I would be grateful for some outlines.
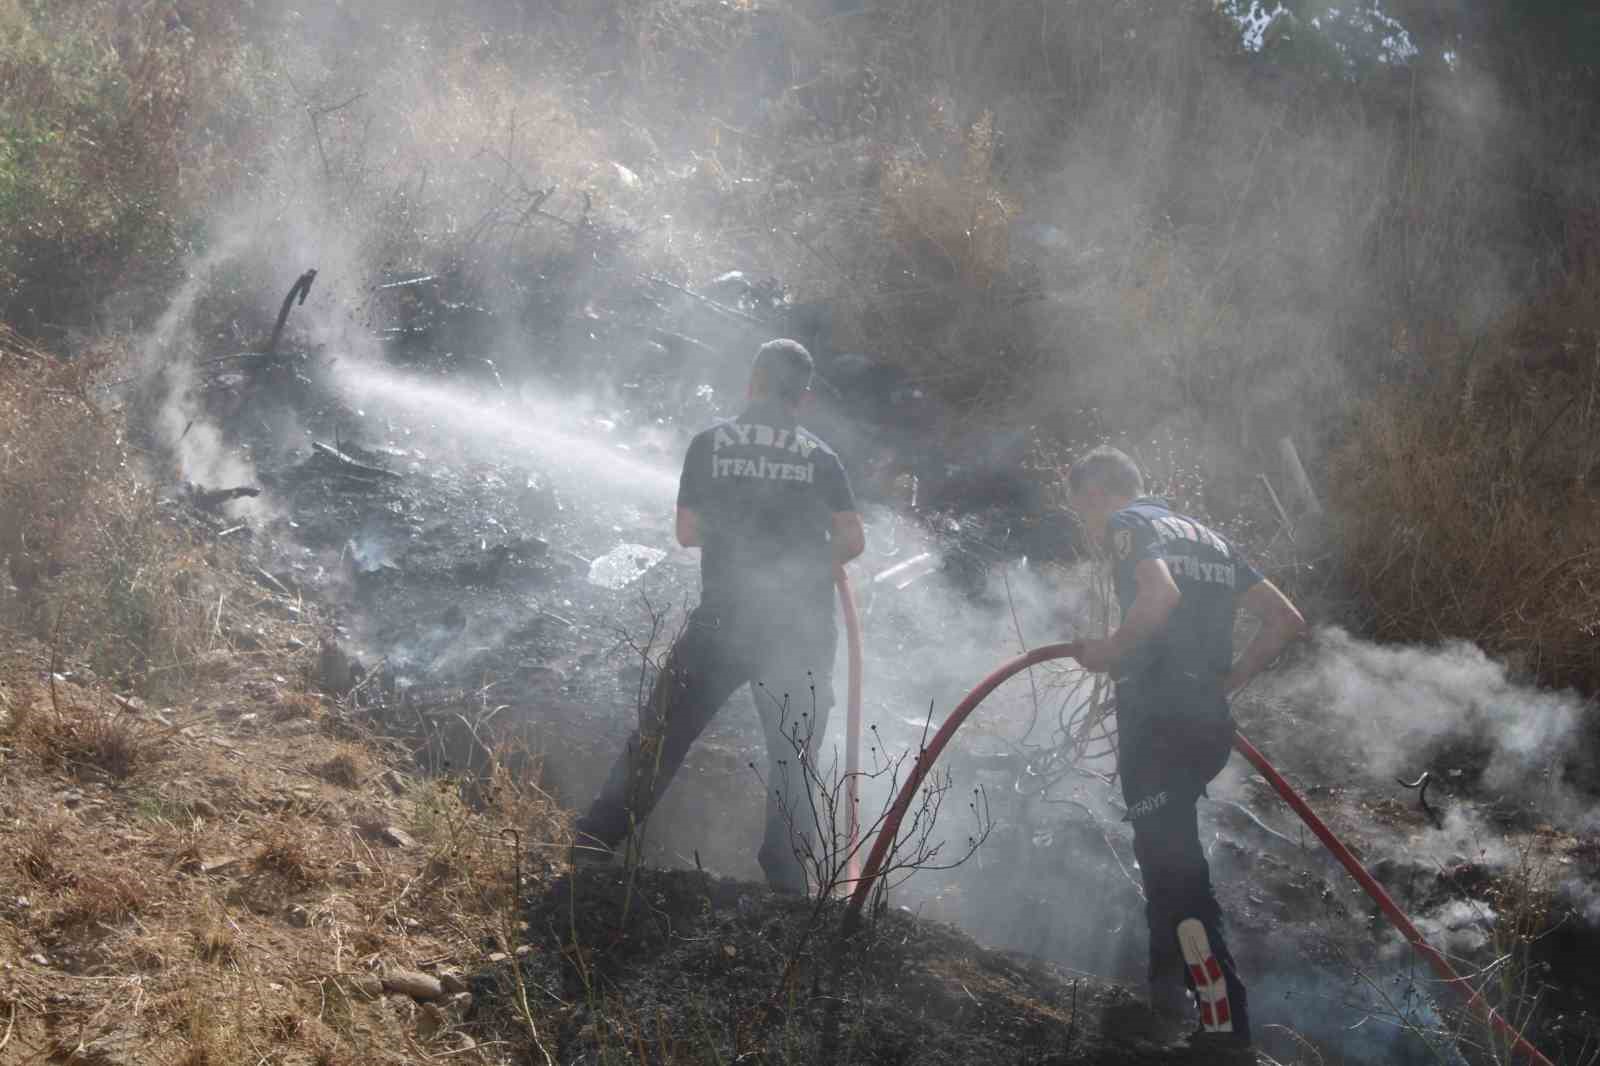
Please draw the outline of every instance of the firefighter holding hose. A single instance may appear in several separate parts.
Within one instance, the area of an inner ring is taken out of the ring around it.
[[[780,892],[805,893],[809,884],[797,853],[814,830],[799,749],[813,759],[833,702],[832,673],[837,639],[832,602],[836,572],[864,550],[864,531],[843,464],[825,443],[797,422],[811,395],[814,362],[804,346],[781,338],[761,346],[753,364],[745,413],[700,432],[688,445],[676,508],[676,537],[681,546],[701,548],[701,599],[663,665],[635,730],[590,809],[576,824],[575,863],[604,861],[644,820],[682,764],[691,745],[736,690],[751,683],[766,736],[769,764],[765,834],[758,858],[770,886]]]
[[[1122,624],[1106,638],[1080,642],[1075,656],[1086,670],[1109,673],[1115,680],[1119,771],[1147,901],[1151,1008],[1176,1020],[1198,1008],[1201,1029],[1192,1040],[1220,1048],[1250,1046],[1247,997],[1223,937],[1221,917],[1197,827],[1196,802],[1227,761],[1235,733],[1227,698],[1270,664],[1306,627],[1298,610],[1271,582],[1264,579],[1227,539],[1144,493],[1142,473],[1128,454],[1104,446],[1091,451],[1070,468],[1070,506],[1112,558]],[[1232,636],[1237,608],[1260,620],[1259,631],[1235,660]]]

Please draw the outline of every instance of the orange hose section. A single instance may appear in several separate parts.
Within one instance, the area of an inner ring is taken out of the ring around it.
[[[1032,665],[1052,659],[1073,657],[1078,647],[1075,643],[1046,645],[1006,663],[987,677],[964,698],[917,757],[909,775],[879,829],[864,869],[847,905],[846,928],[852,928],[858,921],[863,907],[918,789],[944,748],[966,717],[996,688],[1008,678]]]
[[[1480,991],[1473,989],[1442,954],[1426,942],[1421,933],[1381,886],[1294,789],[1242,733],[1235,732],[1234,747],[1263,774],[1283,798],[1369,895],[1418,954],[1429,963],[1445,983],[1455,986],[1468,996],[1468,1008],[1474,1010],[1498,1033],[1506,1038],[1533,1063],[1543,1066],[1551,1066],[1550,1061],[1515,1028],[1487,1004]]]
[[[847,683],[847,714],[845,776],[848,812],[847,883],[854,882],[860,875],[860,861],[856,853],[860,830],[859,813],[860,746],[862,726],[862,692],[863,658],[860,622],[852,586],[845,568],[841,565],[836,572],[836,582],[845,622],[848,666]]]
[[[1468,997],[1468,1006],[1536,1066],[1553,1066],[1549,1060],[1484,1000],[1439,951],[1427,943],[1420,932],[1387,893],[1302,798],[1241,732],[1235,734],[1234,747],[1264,775],[1301,819],[1345,867],[1422,958],[1429,963],[1445,982],[1463,991]],[[1077,645],[1069,643],[1044,646],[1003,664],[972,690],[952,712],[920,755],[883,823],[846,909],[845,930],[857,927],[863,909],[905,815],[925,777],[959,726],[995,688],[1012,676],[1043,661],[1074,657]]]

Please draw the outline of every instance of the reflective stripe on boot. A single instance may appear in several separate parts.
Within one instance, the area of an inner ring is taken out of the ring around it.
[[[1176,928],[1183,956],[1194,984],[1195,998],[1199,1011],[1202,1028],[1205,1032],[1230,1033],[1234,1031],[1232,1012],[1225,979],[1221,968],[1211,949],[1204,926],[1199,920],[1191,918],[1180,922]]]

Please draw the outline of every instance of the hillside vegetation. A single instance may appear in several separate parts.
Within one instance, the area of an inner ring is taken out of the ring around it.
[[[699,304],[711,318],[781,321],[822,356],[919,399],[916,446],[967,462],[968,487],[1017,476],[1050,494],[1066,456],[1105,439],[1131,449],[1164,487],[1248,537],[1253,554],[1318,617],[1388,641],[1472,640],[1528,681],[1600,692],[1600,409],[1600,17],[1558,0],[1395,1],[1359,9],[1221,0],[412,0],[295,5],[264,0],[0,0],[0,796],[0,1053],[79,1064],[435,1062],[633,1063],[862,1061],[1181,1062],[1105,1020],[1126,994],[1007,956],[899,913],[882,914],[860,954],[819,933],[836,916],[689,871],[565,876],[566,816],[528,752],[491,751],[462,717],[486,779],[417,781],[423,752],[367,730],[331,611],[263,567],[256,532],[203,501],[232,475],[202,392],[223,372],[242,380],[225,416],[271,437],[278,412],[245,401],[312,386],[306,367],[430,315],[465,323],[427,369],[534,370],[590,394],[619,363],[721,355],[714,336],[624,335],[618,305],[656,309],[736,268],[752,281],[750,307]],[[272,365],[253,380],[289,280],[315,266],[319,280]],[[1503,928],[1520,949],[1542,938],[1547,911],[1523,901]],[[422,275],[451,297],[437,306],[375,286]],[[522,471],[515,495],[539,507],[557,497]],[[1422,834],[1424,815],[1386,798],[1392,824]],[[1296,886],[1285,915],[1333,899]],[[1287,439],[1309,474],[1309,499],[1285,459]],[[1562,840],[1592,863],[1593,840]],[[530,537],[517,551],[562,553]]]
[[[71,354],[150,322],[189,262],[223,263],[206,296],[242,339],[263,331],[276,289],[309,228],[337,234],[346,291],[389,262],[470,271],[494,305],[514,311],[553,299],[525,283],[558,257],[572,298],[588,232],[544,216],[586,217],[616,227],[635,262],[691,283],[731,266],[782,278],[797,298],[827,307],[808,340],[902,368],[948,404],[948,432],[1027,430],[1043,467],[1082,442],[1110,435],[1162,466],[1160,439],[1197,458],[1213,511],[1261,505],[1258,471],[1289,495],[1275,442],[1291,435],[1333,508],[1328,553],[1284,554],[1285,580],[1334,592],[1354,619],[1386,638],[1474,638],[1548,681],[1596,685],[1585,646],[1597,617],[1584,575],[1595,560],[1591,402],[1600,362],[1600,199],[1595,176],[1595,18],[1567,5],[1488,4],[1474,14],[1396,3],[1382,17],[1292,5],[1270,21],[1246,4],[880,0],[847,11],[819,3],[704,5],[678,0],[341,8],[309,14],[266,5],[4,1],[0,15],[0,315],[33,341]]]

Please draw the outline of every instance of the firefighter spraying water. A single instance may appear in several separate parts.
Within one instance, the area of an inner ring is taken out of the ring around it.
[[[765,732],[768,757],[766,829],[758,857],[769,884],[778,891],[804,893],[810,888],[793,834],[815,832],[806,816],[806,782],[799,755],[813,759],[833,703],[832,669],[837,639],[832,603],[836,574],[864,548],[864,531],[840,457],[797,421],[810,396],[813,368],[809,352],[793,340],[776,340],[760,347],[751,375],[748,406],[742,415],[696,435],[685,458],[677,504],[676,531],[680,545],[701,548],[701,597],[640,711],[640,726],[629,739],[593,805],[578,823],[575,859],[601,862],[637,832],[682,763],[691,745],[736,690],[750,683]]]

